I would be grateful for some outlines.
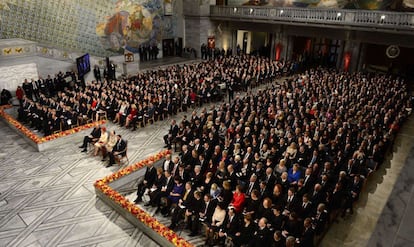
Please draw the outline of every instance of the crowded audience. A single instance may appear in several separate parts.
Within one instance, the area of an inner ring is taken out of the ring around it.
[[[385,155],[402,123],[411,112],[411,102],[404,81],[382,75],[338,72],[317,68],[291,78],[278,85],[274,84],[254,94],[248,93],[243,98],[238,93],[233,100],[208,109],[204,108],[199,113],[193,112],[190,118],[184,117],[180,122],[171,121],[169,132],[164,138],[166,147],[182,149],[178,156],[167,158],[157,175],[148,168],[144,182],[138,186],[137,202],[141,201],[147,187],[151,199],[147,206],[153,206],[165,216],[171,216],[171,229],[188,227],[192,236],[203,233],[206,237],[206,245],[212,246],[216,244],[242,246],[313,246],[321,237],[330,223],[338,217],[345,217],[354,213],[353,206],[358,199],[366,179],[381,165]]]
[[[229,101],[234,97],[234,91],[242,90],[247,91],[253,86],[272,81],[289,67],[290,63],[277,62],[264,58],[247,55],[239,56],[219,56],[213,60],[205,61],[197,64],[179,65],[170,66],[162,70],[152,70],[117,80],[105,79],[83,83],[76,78],[76,74],[70,71],[66,75],[60,72],[53,80],[50,76],[45,80],[41,78],[37,81],[24,81],[22,88],[25,94],[22,98],[18,116],[20,121],[30,124],[32,128],[47,135],[55,132],[69,129],[75,126],[84,124],[88,121],[96,121],[100,119],[107,119],[133,130],[148,123],[167,118],[179,111],[187,111],[190,107],[201,106],[205,103],[223,100],[224,89],[228,89]]]

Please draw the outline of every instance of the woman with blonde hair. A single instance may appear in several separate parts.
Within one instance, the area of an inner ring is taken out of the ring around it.
[[[115,145],[117,141],[117,137],[115,131],[113,130],[109,132],[109,137],[108,141],[102,149],[102,153],[103,157],[102,161],[105,161],[107,154],[108,153],[112,152],[112,150]]]
[[[127,107],[127,103],[124,101],[123,100],[118,111],[115,116],[115,118],[113,122],[116,123],[120,122],[120,117],[126,113]]]
[[[108,134],[105,127],[101,127],[101,135],[99,139],[94,145],[94,156],[97,156],[100,149],[106,145],[108,141]]]
[[[136,116],[138,112],[137,108],[135,104],[132,104],[131,107],[131,109],[126,119],[125,127],[128,128],[131,122]]]
[[[275,168],[275,173],[279,176],[284,172],[288,171],[287,170],[286,164],[286,160],[285,159],[281,159],[278,164]]]

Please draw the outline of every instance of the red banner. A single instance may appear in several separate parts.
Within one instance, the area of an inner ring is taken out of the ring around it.
[[[344,71],[348,71],[349,69],[351,58],[351,53],[349,52],[345,52],[344,55]]]
[[[278,43],[275,48],[275,60],[278,61],[280,60],[282,48],[282,44],[280,43]]]

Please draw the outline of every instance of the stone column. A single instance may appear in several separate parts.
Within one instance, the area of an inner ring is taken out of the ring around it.
[[[201,55],[201,46],[203,43],[207,43],[208,36],[216,35],[217,30],[217,24],[212,22],[209,17],[210,5],[209,1],[205,1],[183,0],[183,13],[185,17],[185,30],[184,43],[186,47],[190,47],[195,49],[198,59]]]
[[[358,63],[360,54],[360,50],[359,49],[361,44],[359,41],[353,40],[347,40],[343,42],[345,42],[341,60],[341,65],[339,69],[340,70],[344,70],[346,57],[349,56],[350,61],[349,62],[348,72],[353,72],[357,71],[358,67]]]

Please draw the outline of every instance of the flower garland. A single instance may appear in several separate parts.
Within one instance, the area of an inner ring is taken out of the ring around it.
[[[58,138],[70,135],[95,126],[103,124],[107,121],[103,120],[102,120],[95,122],[90,123],[80,126],[67,130],[43,137],[38,136],[10,115],[3,110],[12,107],[10,106],[3,106],[1,107],[0,108],[0,116],[1,116],[8,122],[26,136],[30,139],[37,144],[40,144],[49,141],[54,140]]]
[[[103,192],[103,194],[107,196],[116,203],[125,209],[147,226],[176,246],[181,247],[192,247],[193,245],[178,235],[173,231],[158,221],[153,217],[130,201],[118,192],[111,188],[108,183],[112,182],[120,178],[146,166],[150,162],[154,162],[159,160],[171,153],[169,150],[164,150],[159,153],[141,161],[116,172],[102,179],[98,180],[94,183],[95,188],[96,188]]]

